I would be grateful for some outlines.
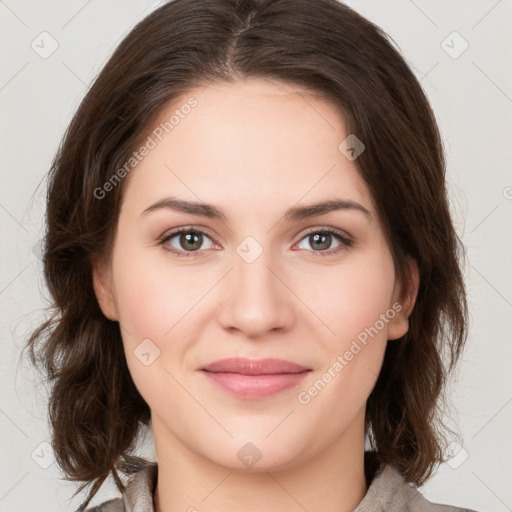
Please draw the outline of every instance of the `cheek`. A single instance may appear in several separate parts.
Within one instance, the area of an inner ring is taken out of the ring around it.
[[[380,372],[387,343],[387,332],[389,321],[395,313],[390,304],[394,281],[393,265],[383,257],[378,264],[368,266],[364,262],[333,272],[329,281],[329,293],[325,293],[314,303],[323,321],[329,328],[329,332],[319,338],[325,358],[321,368],[307,385],[301,389],[297,398],[300,404],[308,405],[307,409],[313,416],[315,410],[320,418],[328,410],[335,426],[330,427],[332,435],[337,435],[338,429],[346,427],[357,412],[362,409],[374,386]]]
[[[391,256],[386,250],[372,254],[368,259],[363,258],[334,280],[337,290],[331,297],[330,305],[326,305],[329,311],[336,334],[327,349],[331,355],[329,365],[332,374],[336,369],[341,377],[332,389],[337,388],[341,394],[345,394],[344,403],[348,410],[360,407],[367,398],[373,388],[381,368],[387,342],[387,334],[390,320],[396,315],[391,303],[394,284],[394,267]],[[331,368],[335,360],[336,368]]]
[[[139,337],[155,339],[161,338],[173,325],[173,319],[169,312],[176,311],[179,305],[176,299],[176,293],[171,293],[173,287],[167,286],[155,275],[153,270],[148,270],[143,273],[129,272],[123,276],[134,276],[129,278],[123,277],[119,280],[116,289],[118,304],[119,320],[124,329],[125,333],[130,333],[134,343]],[[164,304],[167,314],[163,314]],[[175,303],[169,302],[174,300]]]
[[[307,281],[310,290],[309,295],[301,295],[304,297],[309,296],[311,309],[321,318],[329,332],[326,339],[332,338],[331,349],[341,350],[361,333],[365,332],[377,324],[379,332],[378,339],[386,339],[387,334],[388,322],[382,323],[379,319],[390,310],[394,283],[394,270],[391,256],[384,252],[359,258],[332,268],[327,273],[324,268],[321,274],[311,275]]]
[[[166,381],[170,378],[164,370],[173,371],[172,364],[180,364],[181,356],[185,349],[184,344],[179,342],[175,332],[182,334],[188,320],[185,309],[189,301],[185,298],[187,289],[182,282],[177,281],[178,276],[169,275],[156,265],[148,261],[147,251],[135,249],[131,251],[120,251],[114,254],[113,268],[118,315],[127,363],[134,382],[139,391],[148,403],[153,404],[161,392],[155,386],[155,382]],[[180,292],[185,289],[185,294]]]
[[[185,273],[162,268],[162,264],[151,260],[147,250],[135,248],[131,250],[114,252],[113,268],[118,314],[124,348],[128,367],[135,385],[151,408],[158,408],[169,401],[163,390],[166,386],[161,386],[157,383],[172,383],[168,372],[175,374],[175,367],[181,365],[187,348],[186,338],[193,337],[193,314],[186,314],[198,299],[198,290],[187,286]]]
[[[191,306],[198,298],[200,291],[195,280],[189,282],[191,275],[178,268],[174,269],[165,264],[165,258],[153,258],[151,254],[164,249],[156,248],[150,250],[142,248],[138,250],[135,246],[131,251],[121,251],[113,257],[115,292],[120,322],[126,330],[134,336],[152,338],[160,340],[167,336],[171,336],[172,329],[187,313]]]

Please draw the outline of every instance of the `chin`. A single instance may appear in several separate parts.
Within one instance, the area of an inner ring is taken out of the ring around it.
[[[214,463],[236,472],[243,473],[258,473],[277,472],[289,469],[304,461],[307,458],[303,443],[296,446],[291,444],[284,446],[280,440],[272,441],[265,439],[265,434],[258,437],[253,437],[251,442],[250,436],[242,436],[243,440],[237,437],[236,440],[231,440],[228,446],[222,447],[215,445],[216,451],[211,454],[210,460]],[[226,456],[219,457],[219,452]]]

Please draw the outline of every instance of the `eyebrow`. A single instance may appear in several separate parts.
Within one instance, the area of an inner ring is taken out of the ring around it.
[[[346,210],[356,211],[363,213],[370,221],[373,217],[367,208],[360,204],[351,200],[337,199],[333,199],[301,206],[295,206],[288,209],[284,215],[284,221],[290,222],[302,220],[306,218],[323,215],[333,211]],[[168,209],[193,215],[216,219],[223,221],[227,221],[227,216],[223,210],[210,204],[191,201],[182,200],[172,197],[166,197],[153,204],[144,210],[141,215],[145,216],[152,212],[162,209]]]

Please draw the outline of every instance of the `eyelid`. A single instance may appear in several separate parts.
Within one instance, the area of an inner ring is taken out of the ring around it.
[[[340,243],[346,247],[350,247],[354,241],[353,237],[345,231],[331,226],[313,226],[301,232],[298,239],[294,244],[294,246],[301,242],[306,236],[312,233],[328,233],[339,237]],[[159,239],[159,245],[165,245],[166,242],[183,232],[198,232],[210,238],[214,245],[218,245],[215,237],[211,235],[211,231],[207,228],[203,226],[198,226],[191,225],[187,226],[182,226],[166,231]],[[179,256],[187,256],[191,258],[202,257],[199,255],[207,250],[192,251],[188,252],[183,250],[178,250],[174,248],[170,249],[164,247],[164,250]],[[325,256],[337,254],[341,249],[339,248],[322,251],[317,251],[305,250],[317,256]]]
[[[322,232],[334,233],[337,234],[343,238],[349,240],[353,241],[353,237],[345,231],[338,228],[335,228],[331,226],[313,226],[315,227],[308,228],[300,234],[301,237],[299,241],[307,235],[311,233]]]
[[[169,239],[169,237],[173,237],[183,232],[198,232],[202,234],[207,235],[212,241],[216,241],[218,237],[208,228],[203,226],[195,225],[185,225],[187,226],[182,226],[166,230],[158,239],[161,241],[163,239]]]
[[[187,233],[190,232],[196,232],[207,236],[213,243],[217,245],[216,236],[213,236],[208,228],[201,226],[190,225],[188,226],[182,226],[165,231],[162,235],[158,237],[158,244],[161,245],[180,234],[183,232]],[[205,251],[194,251],[197,253],[203,252]],[[184,253],[187,251],[178,251]],[[169,252],[173,252],[172,250]]]
[[[187,226],[182,226],[168,230],[158,237],[160,241],[163,238],[167,238],[171,235],[175,235],[181,232],[186,231],[197,231],[207,235],[215,241],[217,238],[217,236],[212,234],[212,231],[208,228],[204,226],[194,225],[189,225]],[[299,241],[307,235],[313,232],[325,231],[330,232],[334,232],[347,239],[352,240],[353,238],[349,233],[344,230],[330,226],[313,226],[300,233],[301,238],[297,240]]]

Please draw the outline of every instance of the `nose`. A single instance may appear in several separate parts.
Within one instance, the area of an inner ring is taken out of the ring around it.
[[[297,300],[287,284],[285,272],[274,257],[268,252],[264,250],[254,261],[234,252],[233,257],[233,267],[224,280],[222,291],[224,297],[218,319],[224,329],[234,331],[240,331],[244,337],[254,339],[265,337],[270,332],[280,331],[285,332],[291,329],[296,317],[295,309]]]

